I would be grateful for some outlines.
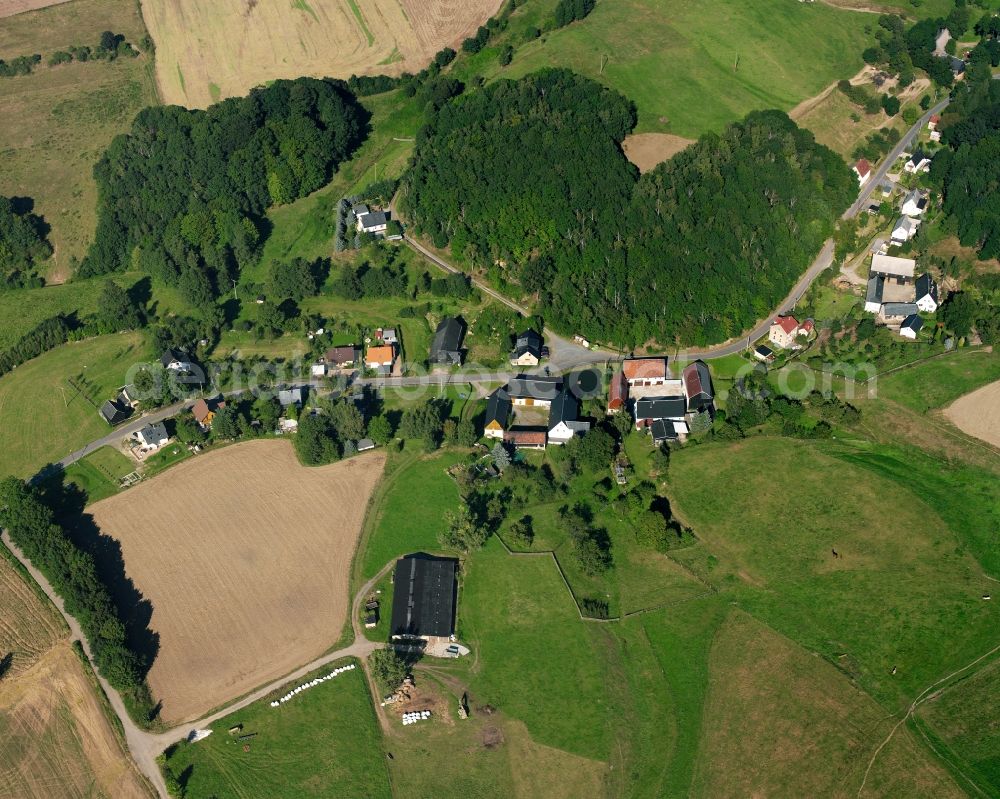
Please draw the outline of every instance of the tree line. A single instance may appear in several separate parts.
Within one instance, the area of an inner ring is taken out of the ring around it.
[[[138,654],[129,649],[124,622],[118,613],[108,588],[99,578],[94,556],[75,545],[67,532],[56,521],[54,512],[44,503],[38,490],[13,477],[0,481],[0,517],[12,540],[44,575],[63,599],[67,610],[79,623],[90,644],[99,671],[122,696],[140,724],[146,725],[151,721],[154,705],[144,678],[148,666]]]
[[[650,340],[704,344],[734,336],[770,311],[809,263],[856,192],[856,182],[840,158],[780,112],[756,112],[718,134],[706,134],[697,143],[642,177],[622,154],[621,142],[637,121],[634,105],[617,93],[565,70],[544,70],[517,81],[502,80],[448,103],[420,130],[411,167],[403,179],[401,205],[418,230],[483,271],[500,288],[536,297],[538,310],[557,328],[629,346]]]
[[[113,61],[120,57],[138,57],[140,50],[127,41],[125,35],[109,31],[103,31],[94,47],[83,45],[75,45],[53,52],[46,61],[50,67],[74,61],[85,62],[94,60]],[[36,53],[17,57],[9,61],[0,60],[0,77],[13,77],[31,74],[36,66],[42,62],[43,55]],[[140,43],[143,52],[148,52],[152,47],[152,40],[146,35]]]

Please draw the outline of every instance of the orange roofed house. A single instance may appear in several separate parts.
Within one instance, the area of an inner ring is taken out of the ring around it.
[[[667,359],[663,357],[652,357],[648,358],[628,358],[622,362],[622,373],[629,386],[651,386],[664,385],[667,381],[668,376],[667,367]]]
[[[365,359],[365,364],[366,368],[375,370],[380,374],[389,374],[395,360],[395,348],[391,345],[382,345],[368,348]]]
[[[207,400],[203,398],[199,398],[192,407],[191,411],[195,420],[202,428],[206,430],[210,428],[217,412],[226,406],[225,402],[220,398]]]
[[[609,396],[607,412],[610,414],[618,413],[625,409],[629,400],[628,382],[623,371],[617,371],[611,379],[609,389]]]
[[[801,325],[793,316],[782,316],[775,319],[769,330],[769,340],[775,347],[786,349],[796,348],[797,344],[797,338],[801,336],[809,336],[813,328],[812,320],[808,320]]]

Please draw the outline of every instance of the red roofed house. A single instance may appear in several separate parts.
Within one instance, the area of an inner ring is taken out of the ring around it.
[[[796,338],[800,335],[800,328],[799,324],[795,318],[791,316],[783,316],[777,318],[772,324],[769,333],[769,341],[777,347],[786,349],[794,347],[796,342]]]
[[[622,365],[622,373],[629,386],[653,386],[665,384],[668,376],[666,358],[658,357],[656,358],[627,358]]]
[[[871,171],[871,166],[868,160],[864,158],[860,158],[854,166],[853,169],[857,176],[859,181],[859,185],[864,185],[870,177]]]
[[[940,115],[934,113],[930,118],[927,126],[929,130],[936,130],[937,126],[940,121]]]
[[[503,435],[503,441],[519,449],[539,449],[543,450],[546,448],[547,436],[545,431],[517,430],[511,430],[505,431]]]
[[[628,382],[623,371],[619,371],[612,376],[609,388],[609,398],[607,410],[608,414],[618,413],[626,408],[629,396]]]

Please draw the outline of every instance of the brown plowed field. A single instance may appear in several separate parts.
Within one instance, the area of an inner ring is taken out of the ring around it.
[[[90,510],[102,532],[120,541],[128,576],[152,605],[151,629],[159,636],[159,651],[148,677],[154,697],[163,702],[161,716],[168,723],[194,718],[324,653],[340,636],[349,610],[348,573],[369,497],[383,471],[384,454],[372,453],[320,468],[301,467],[288,441],[259,440],[228,447],[190,460],[143,484],[94,505]]]
[[[201,108],[228,96],[239,95],[268,80],[306,75],[348,78],[350,74],[416,72],[423,68],[434,54],[444,46],[456,46],[499,8],[499,0],[280,0],[142,0],[145,22],[156,44],[156,71],[160,95],[163,102]]]

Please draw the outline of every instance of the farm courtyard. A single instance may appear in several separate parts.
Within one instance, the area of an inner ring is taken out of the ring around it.
[[[147,27],[156,44],[156,78],[162,102],[203,108],[225,97],[244,94],[251,88],[269,80],[307,75],[345,78],[352,74],[418,72],[444,46],[456,46],[498,9],[499,0],[428,0],[296,0],[286,3],[259,3],[252,0],[177,0],[171,3],[144,0],[142,8]]]
[[[158,651],[148,677],[154,696],[162,702],[161,718],[168,724],[183,721],[224,703],[319,656],[339,638],[348,615],[348,572],[369,497],[382,473],[385,457],[377,452],[317,468],[302,468],[287,441],[257,440],[196,457],[131,490],[95,504],[89,510],[102,533],[120,541],[127,576],[153,608],[149,626],[158,639]]]

